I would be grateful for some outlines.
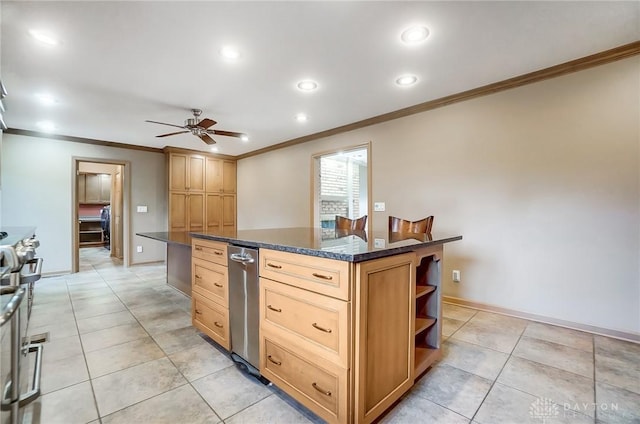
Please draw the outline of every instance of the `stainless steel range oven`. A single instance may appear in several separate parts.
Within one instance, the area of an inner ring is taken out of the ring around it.
[[[40,245],[34,237],[17,240],[7,239],[2,231],[0,237],[5,237],[0,243],[0,306],[0,424],[16,424],[22,421],[22,407],[40,396],[40,381],[43,347],[42,343],[35,343],[27,336],[29,319],[33,297],[33,285],[41,276],[42,258],[35,258],[35,248]]]

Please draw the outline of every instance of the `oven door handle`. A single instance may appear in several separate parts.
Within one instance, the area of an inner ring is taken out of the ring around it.
[[[26,290],[17,286],[2,286],[0,289],[0,295],[14,294],[13,296],[6,305],[0,312],[0,326],[1,326],[10,321],[18,309],[20,305],[23,300]]]
[[[33,268],[32,266],[35,262],[35,270],[29,273],[21,274],[21,284],[25,284],[30,283],[37,281],[41,278],[43,258],[35,258],[26,262],[25,265],[29,265],[32,270]]]

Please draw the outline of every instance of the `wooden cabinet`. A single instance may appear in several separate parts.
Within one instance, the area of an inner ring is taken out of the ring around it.
[[[201,192],[205,191],[205,159],[204,155],[175,153],[169,153],[169,191],[197,191]]]
[[[415,305],[415,378],[419,377],[423,373],[437,360],[441,357],[442,312],[441,307],[441,280],[440,261],[443,253],[442,246],[422,249],[416,252]]]
[[[167,155],[169,174],[168,182],[170,203],[169,214],[169,231],[205,231],[232,233],[236,231],[236,161],[209,156],[204,154],[193,154],[180,151],[169,151]]]
[[[369,423],[376,419],[413,385],[414,378],[415,278],[415,253],[409,253],[355,264],[336,260],[265,249],[260,250],[260,371],[275,384],[328,422],[343,423]]]
[[[111,195],[111,175],[107,174],[96,174],[84,173],[77,176],[78,194],[78,203],[83,204],[109,204]]]
[[[228,297],[227,245],[223,243],[198,239],[192,239],[192,324],[219,344],[228,350],[230,349],[229,308]]]
[[[205,190],[209,193],[221,192],[228,193],[236,193],[236,161],[226,160],[218,158],[208,157],[206,160],[206,183]]]
[[[206,208],[205,228],[207,232],[211,232],[225,234],[233,234],[236,229],[236,194],[218,194],[206,193]]]
[[[205,197],[204,193],[176,192],[170,192],[169,201],[169,205],[170,211],[169,215],[170,219],[170,231],[204,231],[204,216],[205,210],[204,201]]]

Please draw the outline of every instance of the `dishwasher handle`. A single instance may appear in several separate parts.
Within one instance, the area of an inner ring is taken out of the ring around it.
[[[254,258],[250,256],[246,256],[242,254],[234,253],[232,253],[229,258],[234,262],[238,262],[244,264],[250,264],[255,262]]]

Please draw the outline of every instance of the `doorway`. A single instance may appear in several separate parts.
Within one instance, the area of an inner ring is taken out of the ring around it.
[[[325,229],[332,232],[335,227],[335,219],[336,215],[354,219],[368,214],[367,227],[370,231],[372,227],[371,206],[371,184],[370,143],[319,153],[312,155],[312,212],[311,223],[313,227]]]
[[[125,225],[128,220],[125,211],[126,175],[128,171],[128,164],[124,162],[84,158],[73,158],[73,218],[73,255],[72,271],[77,272],[105,264],[120,266],[128,266],[127,243],[123,236],[126,232]]]

